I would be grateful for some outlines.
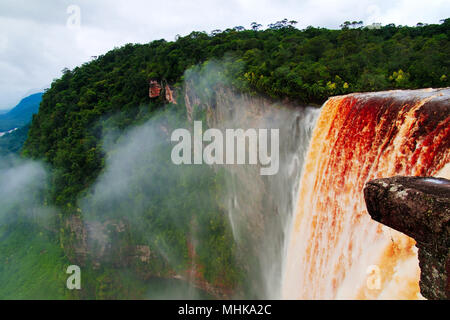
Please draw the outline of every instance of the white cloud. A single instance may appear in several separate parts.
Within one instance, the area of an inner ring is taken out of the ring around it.
[[[382,1],[368,0],[343,0],[339,1],[317,0],[286,0],[276,1],[264,0],[196,1],[174,0],[159,1],[133,0],[122,1],[92,0],[42,0],[38,1],[26,0],[2,0],[0,6],[0,109],[13,107],[20,99],[31,92],[40,90],[48,86],[53,79],[60,76],[60,72],[64,67],[72,68],[89,60],[91,56],[102,54],[113,48],[131,42],[145,43],[158,39],[173,40],[176,34],[186,35],[194,30],[208,32],[214,29],[224,29],[240,25],[248,27],[253,20],[264,25],[286,18],[297,20],[299,29],[309,25],[336,28],[345,20],[362,20],[366,23],[378,22],[414,25],[418,22],[431,23],[438,23],[440,19],[450,17],[450,7],[445,0],[432,0],[425,2],[421,0]],[[69,5],[78,5],[81,10],[81,29],[73,30],[66,26]]]

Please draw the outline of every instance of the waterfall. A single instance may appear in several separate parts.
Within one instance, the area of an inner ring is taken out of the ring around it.
[[[228,87],[216,86],[211,91],[215,93],[211,99],[198,99],[200,89],[189,86],[185,99],[188,111],[199,107],[207,111],[208,126],[224,130],[240,128],[245,130],[251,128],[279,129],[279,170],[277,174],[269,176],[260,175],[260,165],[217,165],[217,169],[226,170],[225,183],[220,199],[230,222],[240,261],[246,266],[248,278],[246,282],[246,298],[265,299],[278,299],[281,295],[282,272],[286,254],[287,234],[296,204],[301,171],[311,135],[320,110],[313,107],[289,107],[282,103],[274,103],[265,98],[236,93]]]
[[[313,132],[301,177],[296,208],[291,224],[283,273],[282,297],[289,299],[407,299],[421,298],[418,285],[420,274],[415,241],[405,235],[371,220],[366,210],[362,191],[365,183],[370,179],[400,175],[427,176],[440,176],[450,179],[450,106],[449,101],[450,89],[425,89],[421,90],[353,94],[330,98],[323,106]]]

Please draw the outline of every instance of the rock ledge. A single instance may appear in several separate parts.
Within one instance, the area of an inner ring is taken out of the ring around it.
[[[368,211],[373,219],[383,224],[406,234],[415,239],[417,243],[421,275],[420,284],[421,294],[428,299],[450,299],[450,181],[442,178],[426,177],[409,177],[398,176],[390,178],[378,179],[367,182],[364,191],[364,195]]]

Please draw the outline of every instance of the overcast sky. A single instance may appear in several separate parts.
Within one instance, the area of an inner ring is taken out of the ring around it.
[[[72,68],[90,60],[91,56],[99,55],[127,43],[144,43],[163,38],[171,42],[177,34],[185,35],[193,31],[207,31],[230,28],[241,25],[248,28],[253,21],[260,23],[265,27],[270,23],[286,18],[298,21],[297,27],[301,29],[309,25],[332,28],[338,28],[343,21],[363,20],[365,25],[377,22],[385,24],[392,23],[404,25],[414,25],[418,22],[429,23],[439,23],[440,19],[450,17],[450,6],[448,0],[389,0],[385,1],[367,0],[281,0],[276,1],[260,0],[229,0],[225,1],[207,0],[75,0],[0,0],[0,110],[11,108],[27,95],[48,87],[54,78],[60,77],[62,68]]]

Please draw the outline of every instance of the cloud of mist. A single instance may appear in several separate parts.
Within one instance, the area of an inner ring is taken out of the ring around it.
[[[21,220],[35,223],[39,221],[43,221],[51,217],[55,211],[52,208],[43,206],[43,193],[47,185],[47,178],[48,176],[46,168],[39,162],[31,160],[26,160],[13,156],[7,156],[0,159],[0,225],[11,223]]]

